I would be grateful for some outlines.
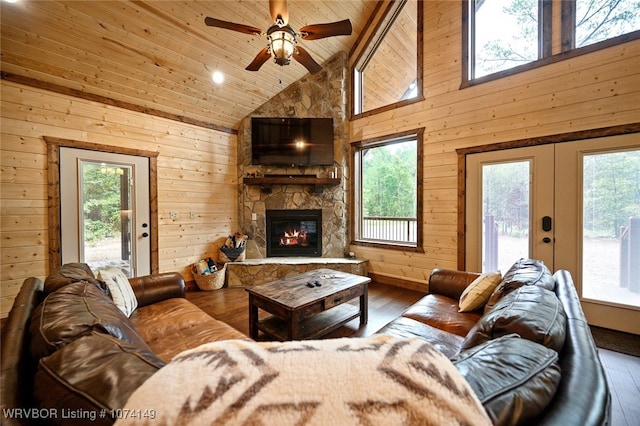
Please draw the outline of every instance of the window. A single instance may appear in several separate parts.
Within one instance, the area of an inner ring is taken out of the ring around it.
[[[635,31],[640,29],[640,3],[636,0],[577,0],[565,6],[565,14],[575,15],[574,32],[574,46],[577,48],[593,44]],[[575,13],[571,10],[575,4]]]
[[[478,79],[483,81],[553,62],[562,59],[557,54],[574,51],[577,55],[640,37],[640,11],[637,0],[469,0],[463,10],[463,22],[468,22],[463,31],[465,51],[463,58],[463,78],[465,83]],[[554,50],[552,40],[562,40]],[[575,50],[592,45],[592,49]],[[553,18],[559,14],[558,24]],[[572,56],[563,54],[563,58]]]
[[[385,110],[394,105],[414,102],[422,99],[422,30],[422,13],[423,5],[421,0],[403,0],[390,3],[379,25],[366,44],[366,48],[360,53],[353,70],[353,105],[352,111],[354,115],[363,114]]]
[[[383,245],[390,247],[421,249],[422,243],[422,146],[423,128],[379,139],[358,142],[354,146],[354,242],[366,245]]]
[[[492,0],[476,1],[474,17],[474,44],[475,58],[473,75],[476,78],[534,61],[538,58],[538,31],[539,13],[537,0],[514,0],[510,2]]]

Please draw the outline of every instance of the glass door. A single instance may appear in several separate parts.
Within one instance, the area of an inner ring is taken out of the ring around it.
[[[118,267],[130,277],[149,274],[150,270],[150,239],[148,189],[148,162],[146,158],[66,148],[61,148],[61,205],[62,257],[63,263],[74,262],[83,262],[88,264],[94,271],[108,267]]]
[[[558,219],[557,267],[570,270],[578,288],[584,310],[590,324],[640,334],[640,135],[623,135],[561,144],[556,146],[558,178],[556,184]]]
[[[589,324],[640,334],[640,135],[632,134],[467,155],[466,187],[466,269],[475,271],[506,270],[517,258],[526,257],[540,259],[553,271],[564,268],[571,273]]]
[[[553,148],[549,146],[523,148],[469,155],[467,159],[466,210],[466,270],[483,272],[500,270],[504,273],[517,259],[534,257],[544,261],[553,270],[553,225],[546,227],[546,221],[552,220],[553,210],[553,201],[546,194],[553,190]]]

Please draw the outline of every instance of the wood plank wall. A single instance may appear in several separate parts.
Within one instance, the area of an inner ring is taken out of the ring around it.
[[[455,149],[639,122],[640,115],[640,42],[634,41],[468,88],[460,89],[462,44],[461,23],[461,1],[425,1],[424,28],[424,101],[352,121],[349,135],[352,142],[386,135],[421,127],[425,127],[424,166],[424,212],[423,219],[425,254],[352,246],[351,250],[359,257],[369,259],[369,271],[392,283],[407,283],[409,288],[426,289],[426,281],[433,268],[457,268],[458,159]]]
[[[178,271],[190,281],[189,265],[201,258],[213,254],[213,241],[226,236],[237,228],[237,181],[236,164],[237,138],[235,134],[217,131],[38,89],[1,80],[1,181],[0,314],[5,318],[12,305],[14,297],[25,278],[35,276],[44,279],[48,272],[47,183],[47,165],[46,146],[43,136],[48,136],[120,147],[133,147],[158,153],[159,272]],[[179,212],[176,219],[170,219],[169,211]]]

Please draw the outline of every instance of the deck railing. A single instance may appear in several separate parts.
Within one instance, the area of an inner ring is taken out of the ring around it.
[[[362,239],[409,243],[417,243],[417,219],[404,217],[363,217],[362,224]]]

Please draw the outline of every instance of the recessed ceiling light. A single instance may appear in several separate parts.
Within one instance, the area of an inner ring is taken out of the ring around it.
[[[224,81],[224,74],[220,71],[214,71],[212,74],[212,79],[214,83],[219,84],[223,83]]]

